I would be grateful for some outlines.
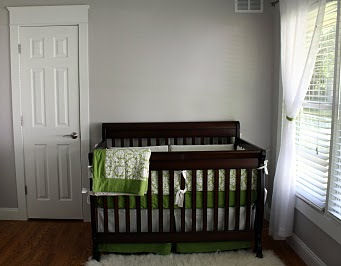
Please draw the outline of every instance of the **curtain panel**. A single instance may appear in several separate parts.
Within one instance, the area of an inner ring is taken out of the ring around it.
[[[277,163],[273,189],[269,233],[276,239],[284,239],[292,235],[295,203],[296,158],[295,135],[295,117],[301,108],[312,76],[319,45],[319,40],[325,8],[326,0],[280,0],[280,7],[281,45],[281,71],[285,116],[282,132],[280,151]]]

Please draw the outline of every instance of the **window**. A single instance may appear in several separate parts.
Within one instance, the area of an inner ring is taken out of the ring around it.
[[[319,51],[317,56],[313,74],[302,108],[296,120],[297,176],[296,180],[297,190],[297,194],[322,210],[326,210],[341,220],[341,121],[340,117],[341,111],[338,107],[336,96],[339,100],[339,92],[334,85],[336,44],[337,33],[337,1],[329,1],[326,6],[325,12],[319,44]]]

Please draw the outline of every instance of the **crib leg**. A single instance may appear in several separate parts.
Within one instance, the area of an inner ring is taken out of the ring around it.
[[[256,255],[256,257],[261,258],[263,258],[262,247],[262,241],[261,234],[257,234],[256,243],[256,247],[255,245],[256,251],[255,249]]]
[[[257,244],[258,246],[257,239],[257,229],[258,231],[257,226],[258,228],[257,211],[255,215],[254,226],[254,243],[253,252],[256,253],[257,251]]]
[[[93,251],[93,254],[92,259],[93,259],[99,262],[100,260],[100,252],[98,251]]]
[[[264,210],[264,172],[258,170],[257,191],[260,191],[258,199],[257,197],[256,207],[255,228],[255,247],[256,257],[261,258],[263,258],[262,247],[262,232],[263,228]]]
[[[98,249],[98,245],[97,244],[93,242],[92,258],[93,259],[99,262],[100,260],[100,253]]]
[[[253,251],[254,252],[256,253],[256,257],[261,258],[263,258],[262,249],[262,234],[263,220],[262,222],[263,215],[260,215],[258,211],[258,216],[256,210],[255,223],[254,229],[255,231],[255,241]]]
[[[97,235],[97,214],[98,216],[97,207],[97,200],[94,196],[90,196],[91,215],[91,219],[92,237],[92,258],[98,261],[100,260],[100,253],[98,249],[98,245],[96,237]]]
[[[94,252],[93,255],[93,259],[99,262],[100,260],[100,252]]]

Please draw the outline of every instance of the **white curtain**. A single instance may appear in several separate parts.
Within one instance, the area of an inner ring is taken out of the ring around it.
[[[318,50],[318,46],[324,13],[325,4],[326,0],[280,0],[281,45],[281,73],[285,112],[285,117],[283,125],[280,151],[276,169],[273,190],[269,233],[276,239],[283,239],[292,235],[295,203],[295,180],[296,173],[295,142],[295,118],[301,107],[311,79]]]

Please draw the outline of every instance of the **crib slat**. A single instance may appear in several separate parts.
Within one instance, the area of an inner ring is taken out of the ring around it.
[[[196,178],[197,178],[196,174],[196,170],[192,170],[192,232],[195,232],[196,230]]]
[[[112,138],[112,147],[115,147],[116,145],[116,139],[114,138]]]
[[[126,232],[129,233],[130,231],[130,203],[129,196],[124,196],[125,200],[125,210],[126,226]]]
[[[160,146],[160,138],[156,138],[156,146]]]
[[[107,197],[106,196],[102,197],[103,199],[103,203],[104,219],[104,232],[108,232],[108,212]]]
[[[207,231],[207,169],[203,170],[203,189],[203,212],[203,230],[204,232]]]
[[[118,233],[119,231],[119,215],[118,200],[118,196],[114,196],[113,198],[114,202],[114,210],[115,226],[115,232]]]
[[[147,194],[147,199],[148,217],[148,232],[152,232],[152,199],[151,182],[152,184],[151,175],[151,171],[149,171],[148,189]]]
[[[185,205],[185,198],[184,196],[183,203],[183,207],[181,209],[181,231],[184,232],[185,232],[185,208],[186,210]],[[181,189],[184,189],[185,187],[185,180],[182,176],[182,174],[180,174],[181,176],[180,175],[181,181]]]
[[[186,145],[187,141],[186,137],[183,137],[182,140],[182,145]]]
[[[129,138],[129,147],[134,147],[133,138]]]
[[[225,205],[225,217],[224,222],[225,220],[224,226],[224,230],[227,231],[228,231],[229,219],[229,199],[230,181],[230,169],[225,169]]]
[[[200,144],[203,145],[204,145],[205,139],[204,137],[200,137]]]
[[[192,145],[195,145],[195,137],[192,137]]]
[[[137,228],[137,232],[141,232],[141,200],[140,196],[136,196],[135,198],[136,202],[136,218]]]
[[[246,208],[246,215],[245,230],[249,230],[250,228],[250,221],[251,203],[251,187],[252,175],[252,171],[251,169],[247,169],[247,191]]]
[[[219,171],[220,170],[216,169],[214,171],[214,224],[213,231],[218,231],[218,200],[219,182]]]
[[[169,173],[169,195],[170,199],[169,203],[170,211],[170,232],[174,232],[174,170],[170,170]]]
[[[178,138],[174,138],[174,145],[178,145]]]
[[[147,146],[151,146],[151,138],[147,138]]]
[[[235,211],[235,230],[239,230],[239,226],[240,212],[240,189],[241,169],[236,169],[236,188]]]
[[[165,138],[165,145],[169,145],[169,138]]]
[[[214,138],[212,137],[211,136],[209,141],[211,142],[208,144],[213,144],[214,142]]]
[[[218,137],[218,144],[222,144],[223,140],[222,142],[222,137]]]
[[[138,146],[141,147],[142,147],[142,138],[138,138]]]
[[[124,147],[124,138],[121,138],[120,140],[121,144],[120,142],[121,147]]]
[[[158,171],[158,199],[159,223],[159,232],[163,232],[163,173],[162,171]]]

